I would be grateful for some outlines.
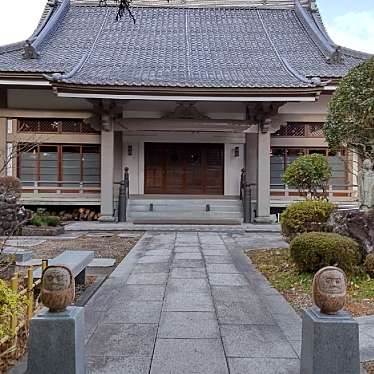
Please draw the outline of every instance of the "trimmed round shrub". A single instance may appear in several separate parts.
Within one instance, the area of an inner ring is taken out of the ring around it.
[[[366,272],[371,276],[369,277],[374,277],[374,253],[369,253],[371,254],[368,254],[365,260],[364,264],[364,268]]]
[[[326,266],[336,266],[348,273],[353,273],[357,270],[361,260],[361,254],[359,245],[353,240],[347,237],[333,233],[312,232],[302,234],[293,239],[290,245],[291,256],[300,271],[309,272],[315,272]]]
[[[328,227],[327,223],[331,214],[335,210],[335,205],[328,201],[316,200],[306,200],[289,205],[281,215],[281,225],[283,234],[288,240],[292,240],[296,236],[305,232],[323,232],[328,231]]]

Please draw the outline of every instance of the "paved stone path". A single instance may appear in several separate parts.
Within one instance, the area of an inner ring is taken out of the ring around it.
[[[283,298],[267,284],[263,277],[251,267],[241,250],[241,246],[250,246],[285,245],[278,234],[268,234],[264,237],[252,234],[252,245],[248,237],[227,233],[192,232],[162,233],[147,233],[135,248],[117,268],[86,307],[87,340],[87,353],[90,373],[163,374],[253,374],[265,373],[284,374],[299,374],[300,319]]]

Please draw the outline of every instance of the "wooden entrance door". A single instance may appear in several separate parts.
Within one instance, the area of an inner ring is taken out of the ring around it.
[[[201,194],[222,195],[224,187],[224,148],[223,144],[206,144],[164,143],[145,143],[145,194],[187,194],[196,195]]]

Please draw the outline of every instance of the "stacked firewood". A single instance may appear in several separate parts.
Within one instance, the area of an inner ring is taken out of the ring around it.
[[[100,213],[92,209],[88,208],[78,208],[71,211],[62,211],[58,213],[58,215],[62,221],[96,221],[100,218]]]

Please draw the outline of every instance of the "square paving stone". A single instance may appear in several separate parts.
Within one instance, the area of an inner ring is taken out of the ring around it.
[[[218,326],[215,314],[210,312],[162,312],[158,333],[158,338],[220,338]]]
[[[269,324],[267,325],[276,324],[271,314],[265,309],[263,305],[258,298],[254,297],[253,299],[246,299],[242,300],[238,298],[237,302],[230,301],[222,302],[224,301],[214,300],[214,302],[216,307],[218,319],[220,324]]]
[[[163,311],[194,311],[207,312],[214,311],[213,305],[210,294],[203,294],[197,293],[193,294],[181,293],[172,292],[174,293],[168,293],[166,296],[163,308]]]
[[[168,272],[169,270],[169,264],[167,263],[152,263],[150,264],[138,264],[134,265],[132,274],[133,273],[153,273]]]
[[[178,253],[200,253],[200,250],[198,246],[176,246],[175,248],[175,252]]]
[[[92,336],[88,343],[87,349],[88,355],[107,356],[113,357],[120,356],[151,357],[157,332],[157,324],[100,324],[99,326]]]
[[[125,285],[122,290],[113,304],[120,303],[124,301],[130,302],[133,301],[162,301],[164,297],[165,290],[165,286],[157,285]]]
[[[275,325],[221,325],[221,334],[227,357],[246,357],[253,358],[257,357],[278,358],[297,358],[296,354],[289,342],[285,338],[279,327]]]
[[[253,358],[228,358],[228,361],[230,370],[230,374],[296,374],[300,374],[300,365],[298,359],[285,359]]]
[[[203,254],[206,256],[229,256],[229,252],[225,249],[224,250],[216,249],[202,249]]]
[[[172,268],[204,268],[204,264],[202,260],[174,260],[171,265]]]
[[[224,302],[235,302],[248,300],[250,303],[254,298],[258,298],[250,287],[240,286],[211,286],[213,297],[216,303],[217,301]]]
[[[236,265],[230,264],[207,264],[207,269],[208,273],[229,273],[233,274],[235,273],[239,273],[239,272],[235,266]]]
[[[121,303],[115,303],[113,307],[108,310],[104,319],[102,323],[151,323],[155,324],[159,323],[161,310],[162,306],[162,302],[152,301],[134,301],[128,302],[124,301]]]
[[[152,263],[165,263],[169,262],[170,258],[170,256],[142,256],[138,261],[139,264]]]
[[[220,339],[158,339],[156,345],[150,374],[229,374]]]
[[[148,250],[144,252],[144,256],[170,256],[172,252],[172,250],[166,249],[156,249],[152,250]]]
[[[87,303],[86,307],[94,311],[106,311],[111,305],[119,296],[120,292],[119,287],[123,288],[124,284],[119,282],[118,286],[113,282],[111,280],[107,280],[99,289],[90,299]]]
[[[199,253],[176,253],[174,258],[176,259],[174,260],[200,260],[202,259],[202,255]]]
[[[207,255],[205,254],[204,256],[206,264],[216,264],[220,263],[227,264],[232,264],[233,260],[232,260],[231,256],[223,256]]]
[[[174,268],[173,270],[172,268],[170,275],[170,279],[178,278],[183,279],[190,279],[188,278],[196,279],[198,278],[207,279],[207,277],[206,273],[204,269],[196,268]]]
[[[128,279],[126,283],[128,284],[151,285],[155,285],[166,284],[167,279],[168,277],[168,273],[132,273]]]
[[[149,371],[151,362],[151,358],[139,357],[87,357],[87,374],[147,374]]]
[[[210,284],[216,286],[243,286],[248,285],[248,283],[246,279],[243,275],[239,274],[227,274],[209,273],[208,275]]]
[[[191,294],[196,293],[209,293],[209,287],[208,283],[206,279],[190,279],[186,280],[184,279],[170,279],[167,286],[167,293],[176,292],[182,292]]]

